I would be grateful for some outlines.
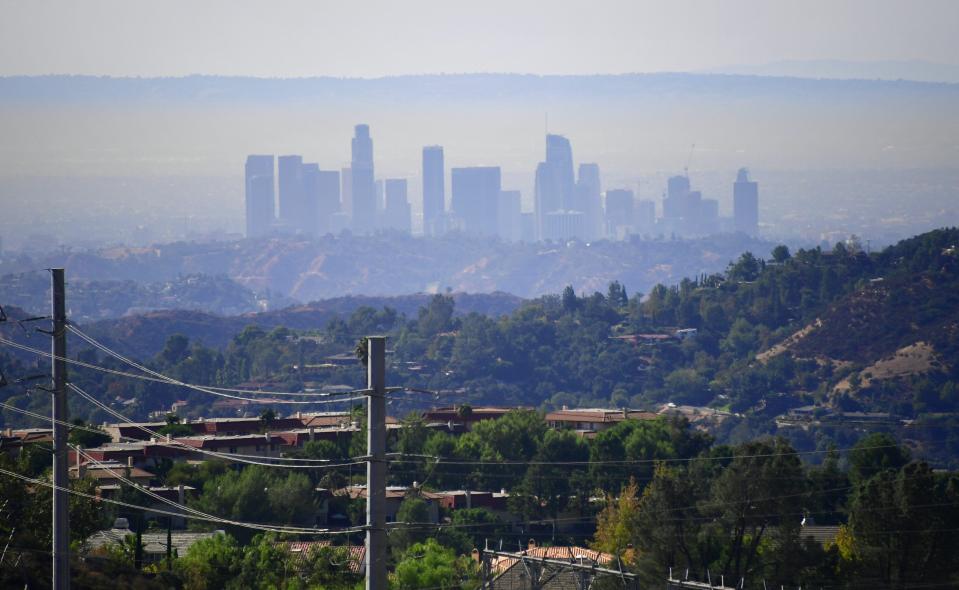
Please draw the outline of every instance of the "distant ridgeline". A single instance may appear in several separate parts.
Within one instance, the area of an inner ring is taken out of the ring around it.
[[[27,273],[39,268],[64,267],[75,290],[67,295],[75,308],[74,319],[81,321],[119,317],[131,309],[194,309],[229,315],[348,295],[378,296],[447,291],[474,293],[506,292],[525,298],[558,292],[569,284],[586,291],[603,290],[615,279],[643,292],[658,283],[670,284],[703,272],[717,272],[744,251],[768,252],[774,244],[735,233],[691,240],[582,241],[524,244],[452,233],[440,238],[418,238],[391,232],[368,236],[342,236],[271,238],[214,242],[175,242],[142,248],[124,247],[4,257],[0,262],[0,301],[40,312],[49,305],[44,276],[8,277],[4,275]]]
[[[935,230],[869,255],[856,244],[837,244],[831,251],[775,249],[767,260],[745,252],[721,273],[704,275],[639,293],[616,281],[601,292],[576,293],[573,289],[523,302],[493,298],[480,313],[454,314],[468,299],[425,295],[418,309],[403,312],[374,302],[329,316],[322,324],[300,320],[319,317],[307,306],[270,314],[224,319],[196,313],[166,312],[89,325],[83,329],[111,347],[133,354],[156,370],[185,381],[204,384],[297,388],[364,385],[364,368],[349,358],[360,336],[387,333],[391,355],[389,383],[452,392],[469,403],[546,407],[609,407],[658,408],[670,401],[723,440],[740,441],[760,434],[778,432],[803,449],[832,442],[845,446],[867,429],[890,430],[941,461],[955,465],[959,452],[959,287],[959,229]],[[70,379],[139,419],[179,402],[182,415],[234,414],[253,409],[213,401],[205,394],[74,368]],[[9,379],[29,372],[30,357],[0,347],[0,365]],[[29,396],[16,384],[0,390],[0,394],[42,413],[47,396]],[[73,339],[69,349],[89,362],[106,363],[106,358]],[[22,333],[8,321],[4,338],[22,338]],[[399,402],[390,411],[399,414],[405,406]],[[104,417],[90,412],[87,417],[99,422]]]

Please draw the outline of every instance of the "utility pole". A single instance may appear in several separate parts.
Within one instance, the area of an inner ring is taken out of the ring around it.
[[[367,337],[368,353],[367,365],[368,371],[368,419],[367,428],[368,434],[367,482],[366,563],[366,590],[383,590],[387,589],[385,511],[386,499],[385,494],[386,472],[385,454],[386,432],[385,373],[385,354],[386,338],[382,336]]]
[[[50,270],[52,275],[52,315],[53,319],[52,368],[53,396],[52,408],[53,450],[53,503],[52,518],[53,540],[53,590],[70,590],[69,522],[69,499],[67,491],[69,487],[68,458],[68,431],[66,426],[68,419],[66,392],[67,371],[66,366],[66,324],[64,268],[55,268]]]

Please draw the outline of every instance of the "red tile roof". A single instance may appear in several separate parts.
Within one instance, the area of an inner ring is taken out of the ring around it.
[[[330,540],[322,540],[318,541],[297,541],[281,543],[277,546],[286,547],[296,559],[300,560],[308,558],[310,551],[315,548],[328,547],[332,545]],[[363,572],[363,565],[366,551],[364,545],[348,545],[343,547],[349,550],[349,557],[346,565],[349,572],[357,574]]]

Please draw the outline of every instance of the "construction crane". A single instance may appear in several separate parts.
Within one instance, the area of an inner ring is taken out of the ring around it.
[[[697,144],[693,143],[690,150],[684,170],[684,174],[688,180],[688,172],[696,145]]]

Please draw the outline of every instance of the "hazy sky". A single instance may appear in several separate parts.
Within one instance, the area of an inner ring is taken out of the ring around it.
[[[335,1],[277,0],[169,0],[148,2],[131,0],[0,0],[0,75],[63,73],[126,76],[173,76],[193,73],[279,77],[328,75],[366,77],[414,73],[463,72],[600,73],[694,70],[784,60],[834,59],[851,60],[921,60],[959,64],[959,0],[659,0],[524,1],[510,0],[339,0]]]

